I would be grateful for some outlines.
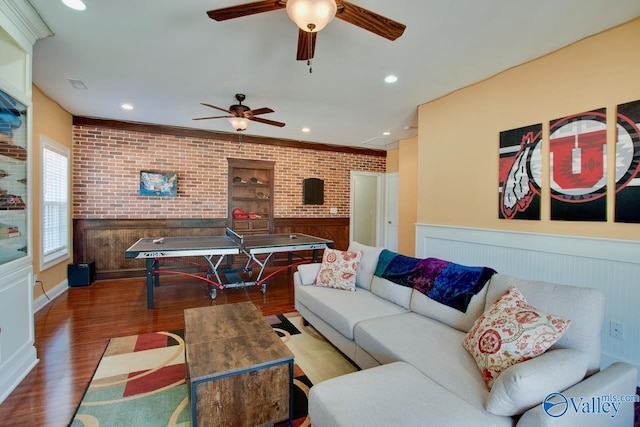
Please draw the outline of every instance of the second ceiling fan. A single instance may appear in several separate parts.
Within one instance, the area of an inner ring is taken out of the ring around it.
[[[265,107],[253,110],[249,107],[242,104],[246,97],[244,94],[236,94],[235,97],[238,103],[230,106],[228,110],[208,103],[200,103],[203,105],[229,114],[228,115],[220,116],[214,116],[195,118],[192,120],[205,120],[223,118],[228,118],[235,130],[239,132],[246,130],[249,121],[253,121],[279,127],[284,127],[285,123],[262,118],[255,116],[275,112],[271,108]]]
[[[334,16],[345,21],[392,41],[396,39],[402,35],[406,27],[405,25],[343,0],[265,0],[208,11],[208,16],[217,21],[222,21],[286,8],[289,15],[299,28],[297,55],[297,60],[311,60],[314,56],[316,39],[316,35]]]

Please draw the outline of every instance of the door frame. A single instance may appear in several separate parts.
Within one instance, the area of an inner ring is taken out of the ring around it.
[[[399,172],[385,173],[384,185],[385,183],[384,196],[384,216],[383,223],[384,233],[383,246],[388,249],[398,251],[398,246],[394,249],[387,243],[389,243],[390,207],[390,200],[389,193],[390,187],[389,182],[391,177],[396,178],[396,186],[395,190],[399,191]],[[398,223],[395,225],[396,229],[396,247],[398,244],[399,230],[399,193],[396,198],[397,203],[395,207],[397,217],[395,218]]]
[[[355,197],[354,190],[356,177],[361,176],[376,177],[376,222],[375,227],[376,231],[375,246],[382,246],[384,237],[384,232],[383,228],[385,213],[384,204],[385,192],[385,173],[370,172],[362,171],[352,171],[350,173],[350,208],[349,231],[349,241],[353,242],[354,218],[354,213]]]

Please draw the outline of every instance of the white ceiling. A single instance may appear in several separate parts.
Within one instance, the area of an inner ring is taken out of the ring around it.
[[[65,7],[60,0],[29,0],[55,35],[38,41],[34,48],[33,82],[72,115],[185,127],[234,133],[227,119],[192,121],[197,117],[218,115],[219,111],[202,106],[201,101],[226,108],[235,103],[235,93],[246,93],[246,104],[252,108],[271,107],[275,112],[260,117],[287,123],[283,128],[252,122],[245,133],[250,135],[379,149],[394,148],[393,141],[417,135],[417,106],[497,73],[639,16],[640,0],[355,0],[351,2],[406,25],[405,34],[393,42],[335,18],[318,36],[312,74],[304,61],[296,61],[297,28],[284,9],[221,22],[210,20],[205,11],[247,3],[241,0],[85,0],[87,8],[83,13]],[[78,79],[86,85],[86,91],[73,88],[68,79]],[[394,84],[383,83],[384,76],[393,73],[400,79]],[[123,102],[134,105],[132,112],[120,109]],[[309,127],[312,132],[302,133],[302,127]]]

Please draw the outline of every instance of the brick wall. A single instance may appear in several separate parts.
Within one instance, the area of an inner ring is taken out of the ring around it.
[[[219,140],[159,134],[94,126],[74,125],[73,168],[73,218],[78,219],[206,218],[227,218],[227,157],[275,161],[275,174],[274,217],[349,217],[350,170],[385,172],[385,157],[258,144],[232,142]],[[178,172],[178,197],[151,197],[139,195],[140,170]],[[302,187],[304,178],[319,178],[325,180],[325,204],[320,206],[302,205]],[[337,214],[329,215],[329,207],[337,208]]]

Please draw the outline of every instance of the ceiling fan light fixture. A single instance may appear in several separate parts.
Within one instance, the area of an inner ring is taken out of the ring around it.
[[[230,116],[229,121],[237,132],[245,131],[248,125],[249,121],[247,118],[241,117],[231,117]]]
[[[302,31],[313,32],[317,32],[323,29],[335,16],[337,10],[337,6],[335,0],[288,0],[286,4],[286,9],[289,16]]]

